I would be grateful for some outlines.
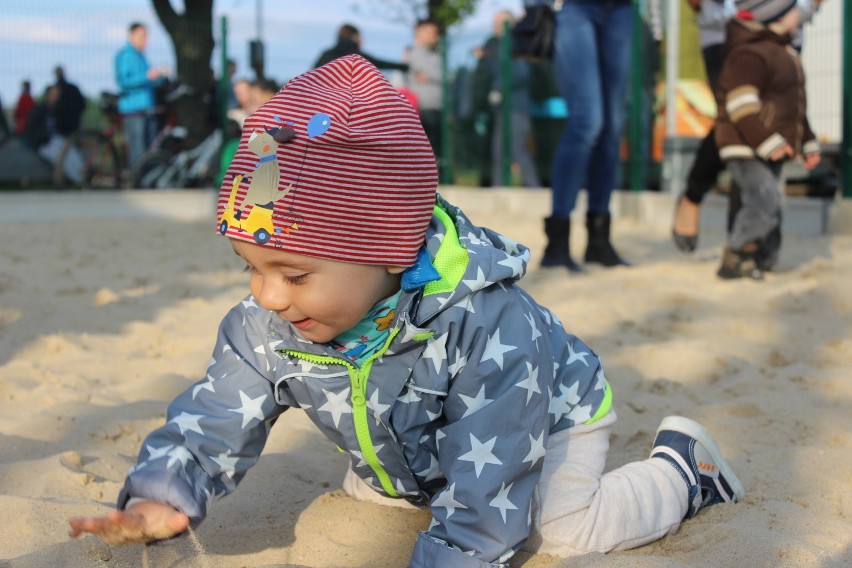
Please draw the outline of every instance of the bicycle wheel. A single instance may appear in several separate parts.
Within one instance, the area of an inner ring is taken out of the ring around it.
[[[141,189],[150,189],[157,188],[162,186],[162,177],[167,172],[172,160],[172,154],[161,150],[152,150],[146,152],[136,161],[131,169],[129,176],[129,180],[130,188]]]
[[[112,140],[95,130],[85,130],[72,135],[65,143],[57,159],[54,170],[54,187],[66,187],[70,184],[87,189],[119,189],[121,173],[121,164],[118,151]]]

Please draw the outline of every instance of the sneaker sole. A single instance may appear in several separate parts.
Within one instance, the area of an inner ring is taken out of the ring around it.
[[[745,496],[745,489],[722,456],[719,448],[709,431],[698,423],[690,419],[678,416],[671,416],[664,418],[657,431],[669,430],[682,433],[695,439],[701,443],[714,460],[725,480],[734,492],[735,499]]]

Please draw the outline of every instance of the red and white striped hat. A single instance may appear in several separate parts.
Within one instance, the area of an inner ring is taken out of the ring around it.
[[[413,264],[425,237],[435,203],[438,178],[434,155],[415,110],[370,62],[359,56],[350,54],[295,78],[245,121],[240,145],[225,175],[218,201],[219,232],[229,237],[300,254],[353,263],[404,266]]]

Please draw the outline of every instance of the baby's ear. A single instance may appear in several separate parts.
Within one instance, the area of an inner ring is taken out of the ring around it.
[[[389,274],[393,274],[394,275],[399,274],[403,272],[407,269],[407,267],[399,266],[386,266],[386,269]]]

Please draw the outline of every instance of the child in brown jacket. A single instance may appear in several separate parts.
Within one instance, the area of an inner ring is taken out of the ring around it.
[[[807,169],[813,168],[820,160],[819,147],[807,121],[803,70],[797,52],[790,46],[791,34],[799,25],[799,11],[794,0],[744,0],[738,3],[741,12],[728,24],[725,59],[716,96],[719,109],[716,130],[717,144],[736,185],[741,188],[742,208],[737,212],[729,232],[718,276],[725,279],[745,277],[761,280],[764,271],[772,268],[776,258],[760,254],[763,243],[780,222],[784,184],[782,169],[784,161],[795,156],[801,156]]]

